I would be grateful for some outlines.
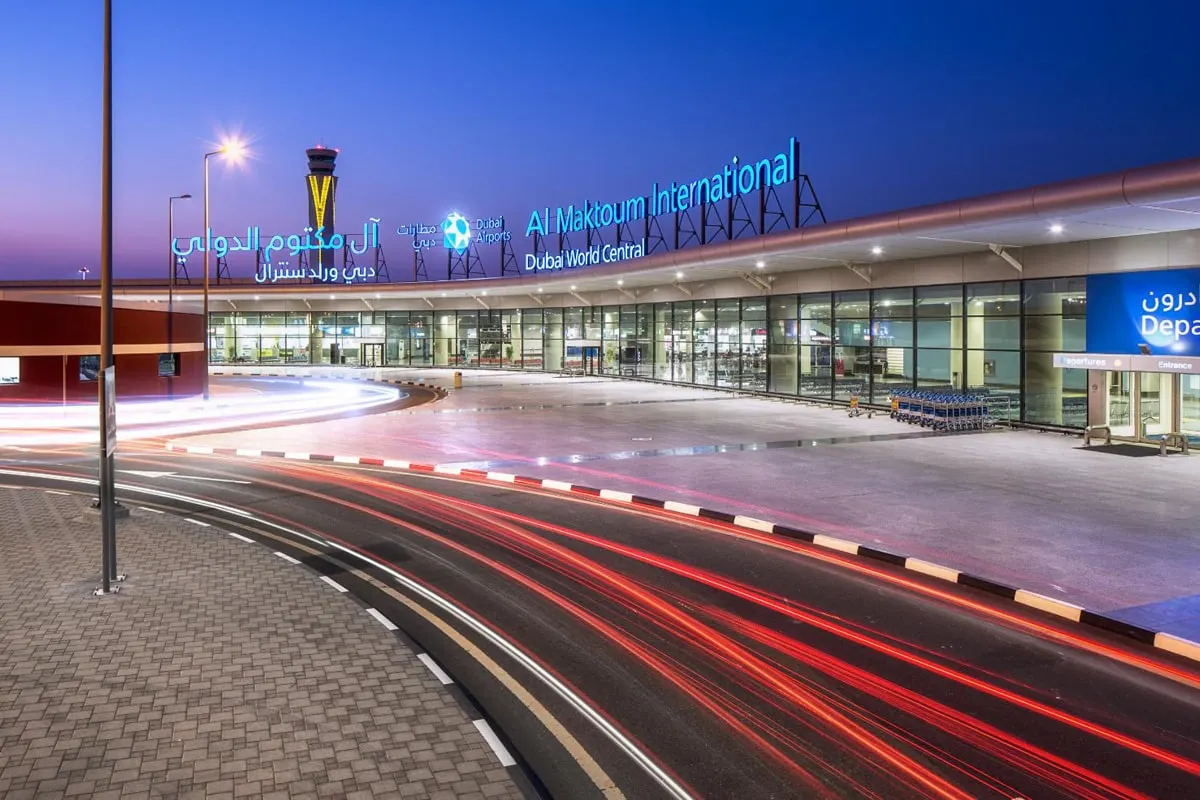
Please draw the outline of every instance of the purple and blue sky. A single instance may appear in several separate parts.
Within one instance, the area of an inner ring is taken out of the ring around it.
[[[386,2],[382,0],[209,0],[203,3],[115,0],[114,136],[117,276],[134,277],[166,273],[167,196],[188,192],[197,199],[176,204],[176,235],[201,233],[202,154],[226,130],[250,139],[255,156],[242,171],[212,163],[211,207],[214,231],[232,234],[258,224],[265,234],[297,232],[305,222],[304,149],[320,142],[340,148],[338,222],[346,230],[375,215],[399,259],[398,223],[437,220],[453,209],[470,216],[505,215],[521,239],[531,208],[590,200],[613,201],[646,192],[651,182],[689,179],[723,166],[731,156],[771,156],[794,134],[828,217],[837,219],[1200,154],[1200,4],[1192,0],[1010,0],[986,3],[958,0],[679,2],[647,0]],[[101,3],[97,0],[7,3],[0,24],[0,278],[75,279],[80,265],[99,266]],[[253,266],[234,263],[234,274],[250,274]]]

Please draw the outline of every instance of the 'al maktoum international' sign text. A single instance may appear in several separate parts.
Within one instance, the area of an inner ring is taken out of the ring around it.
[[[777,187],[793,182],[797,178],[796,141],[793,136],[786,149],[773,156],[755,162],[741,163],[737,157],[715,173],[683,183],[672,182],[668,187],[653,183],[649,197],[637,196],[615,203],[601,203],[585,200],[577,206],[557,207],[552,219],[549,207],[531,212],[525,236],[593,230],[669,213],[681,212],[695,206],[751,193],[766,187]]]

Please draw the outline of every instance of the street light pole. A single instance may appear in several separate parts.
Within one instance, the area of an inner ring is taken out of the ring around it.
[[[209,304],[209,293],[210,277],[209,254],[211,247],[211,238],[209,211],[209,157],[223,154],[230,162],[236,162],[247,155],[246,147],[240,140],[230,139],[223,142],[218,149],[204,154],[204,185],[203,189],[204,221],[204,266],[203,289],[204,347],[203,399],[208,400],[210,396],[209,389],[210,337]]]
[[[210,280],[209,253],[211,246],[209,207],[209,157],[223,153],[223,149],[204,154],[203,219],[204,229],[203,300],[204,358],[202,387],[203,391],[203,398],[206,402],[210,398],[209,385],[210,342],[209,301],[209,284]]]
[[[102,526],[102,583],[99,593],[108,594],[117,578],[115,529],[113,456],[111,447],[115,439],[114,419],[110,418],[110,408],[116,399],[109,395],[116,389],[113,374],[113,309],[112,260],[113,210],[112,166],[113,162],[112,133],[112,0],[104,0],[102,119],[102,213],[101,236],[101,372],[98,389],[100,455],[99,474],[100,481],[98,503]]]

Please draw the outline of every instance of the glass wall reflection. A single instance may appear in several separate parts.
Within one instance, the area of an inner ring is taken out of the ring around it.
[[[1084,352],[1086,302],[1084,278],[1059,279],[853,290],[758,297],[586,307],[407,311],[218,312],[210,315],[211,362],[215,364],[321,364],[470,367],[555,371],[585,369],[602,374],[802,397],[845,400],[856,394],[874,403],[885,404],[891,391],[902,388],[965,390],[987,394],[998,417],[1079,428],[1086,424],[1086,374],[1053,367],[1053,352]]]

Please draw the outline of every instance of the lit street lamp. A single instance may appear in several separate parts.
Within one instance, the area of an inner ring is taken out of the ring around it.
[[[84,264],[78,271],[81,275],[81,279],[86,280],[89,271],[88,267]]]
[[[203,312],[204,332],[203,399],[208,400],[210,396],[209,391],[210,334],[209,311],[209,287],[210,277],[209,254],[211,247],[211,237],[209,213],[209,157],[217,155],[222,155],[235,164],[245,156],[246,150],[244,144],[236,140],[225,141],[217,150],[204,154],[204,192],[203,196],[204,214],[204,243]]]

